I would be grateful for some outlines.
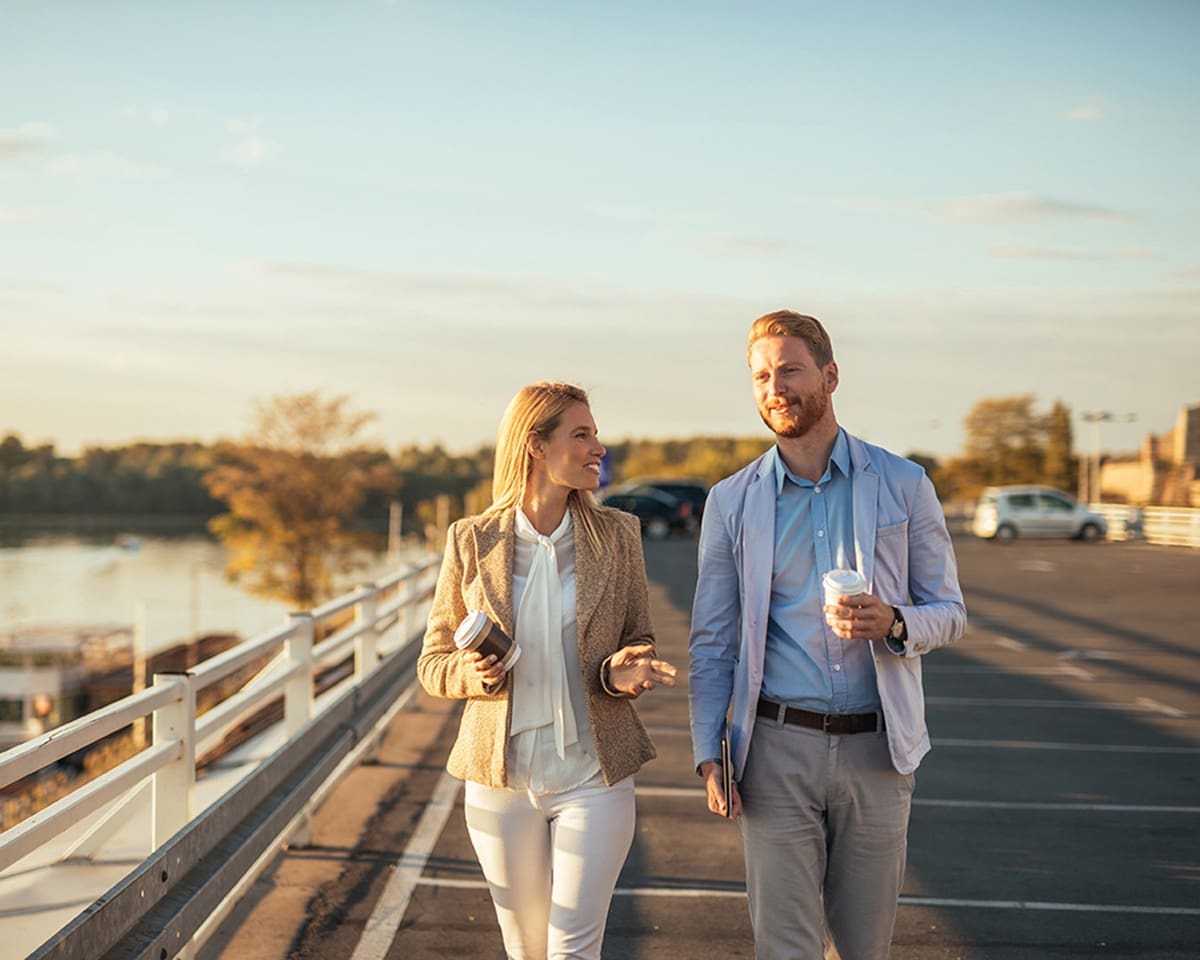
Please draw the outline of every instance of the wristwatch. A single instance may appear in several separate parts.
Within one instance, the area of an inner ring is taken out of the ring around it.
[[[894,619],[884,636],[884,640],[890,643],[896,643],[903,647],[906,643],[907,639],[907,631],[906,624],[898,608],[892,607],[894,614]]]

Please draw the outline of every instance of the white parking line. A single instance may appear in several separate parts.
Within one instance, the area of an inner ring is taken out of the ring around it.
[[[915,797],[912,802],[916,806],[961,808],[1032,810],[1058,812],[1144,813],[1161,814],[1200,814],[1200,806],[1150,805],[1091,803],[996,801],[951,800],[947,799],[930,799]]]
[[[1170,747],[1147,745],[1124,745],[1071,743],[1009,740],[945,739],[939,737],[934,739],[934,745],[938,747],[984,749],[1040,750],[1060,751],[1193,755],[1200,754],[1200,747]]]
[[[898,901],[902,907],[954,907],[972,909],[993,909],[1185,916],[1200,916],[1200,908],[1109,904],[1088,904],[1061,902],[1004,900],[977,900],[908,896],[901,896]],[[745,890],[729,890],[697,888],[617,887],[613,894],[617,896],[648,896],[670,898],[745,898]],[[450,888],[487,890],[487,883],[481,880],[422,878],[417,882],[423,886]]]
[[[1019,708],[1044,708],[1109,710],[1139,712],[1156,712],[1179,718],[1188,716],[1185,712],[1165,705],[1146,697],[1140,697],[1132,703],[1120,703],[1091,700],[1032,699],[997,698],[945,697],[930,696],[926,698],[927,705],[944,706],[977,706]]]
[[[1026,644],[1016,639],[1005,636],[998,636],[995,640],[996,645],[1014,652],[1022,652],[1026,650]]]
[[[366,924],[362,936],[353,953],[352,960],[383,960],[390,950],[415,887],[454,807],[462,782],[444,772],[404,852],[398,862]]]
[[[900,896],[900,905],[908,906],[958,907],[980,909],[993,909],[1103,913],[1184,916],[1200,916],[1200,908],[1101,904],[1088,904],[1057,902],[1001,900],[996,901]]]
[[[1050,802],[940,799],[916,797],[912,801],[915,806],[952,808],[1000,810],[1005,809],[1056,812],[1142,813],[1147,814],[1200,814],[1200,806],[1117,804],[1074,802]],[[636,786],[635,795],[647,797],[702,799],[706,793],[703,788],[689,788],[646,786]]]

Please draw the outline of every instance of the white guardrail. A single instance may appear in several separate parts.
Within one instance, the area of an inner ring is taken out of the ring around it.
[[[1092,503],[1088,508],[1102,514],[1108,522],[1108,540],[1141,540],[1154,544],[1200,548],[1200,508],[1151,506],[1141,507],[1113,504]]]
[[[156,674],[152,686],[0,754],[0,790],[149,717],[152,724],[152,744],[124,762],[0,834],[0,871],[6,870],[89,815],[109,806],[109,811],[62,859],[93,856],[140,808],[136,800],[150,792],[151,857],[31,956],[48,958],[191,957],[284,843],[306,844],[312,813],[340,778],[373,750],[381,729],[400,709],[399,698],[410,686],[440,557],[427,557],[373,584],[366,584],[310,612],[293,614],[283,626],[252,638],[182,673]],[[199,816],[195,815],[196,759],[246,719],[282,697],[285,743]],[[270,661],[245,685],[202,715],[196,715],[197,693],[268,657]],[[319,709],[314,694],[314,675],[345,660],[353,652],[353,673],[322,695]],[[352,611],[353,621],[314,645],[322,624],[341,622]],[[170,892],[174,908],[161,909]]]

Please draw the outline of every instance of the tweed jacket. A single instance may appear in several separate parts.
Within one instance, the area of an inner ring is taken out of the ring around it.
[[[474,516],[457,521],[449,528],[445,552],[418,666],[419,681],[432,696],[467,700],[458,735],[446,766],[451,775],[492,787],[507,787],[506,755],[511,716],[510,684],[506,681],[488,691],[461,657],[454,644],[454,632],[469,610],[482,610],[510,636],[515,636],[512,586],[515,542],[515,508],[498,514]],[[657,754],[631,700],[611,696],[602,689],[600,675],[603,662],[624,645],[654,643],[638,519],[615,509],[601,507],[598,520],[610,546],[605,554],[594,550],[573,511],[573,526],[576,557],[576,609],[579,661],[593,738],[593,750],[608,786],[631,775]]]

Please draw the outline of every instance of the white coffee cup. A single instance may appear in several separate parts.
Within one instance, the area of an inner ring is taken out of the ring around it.
[[[822,579],[825,605],[836,605],[839,597],[856,595],[867,592],[867,582],[861,573],[852,569],[840,568],[827,572]]]

